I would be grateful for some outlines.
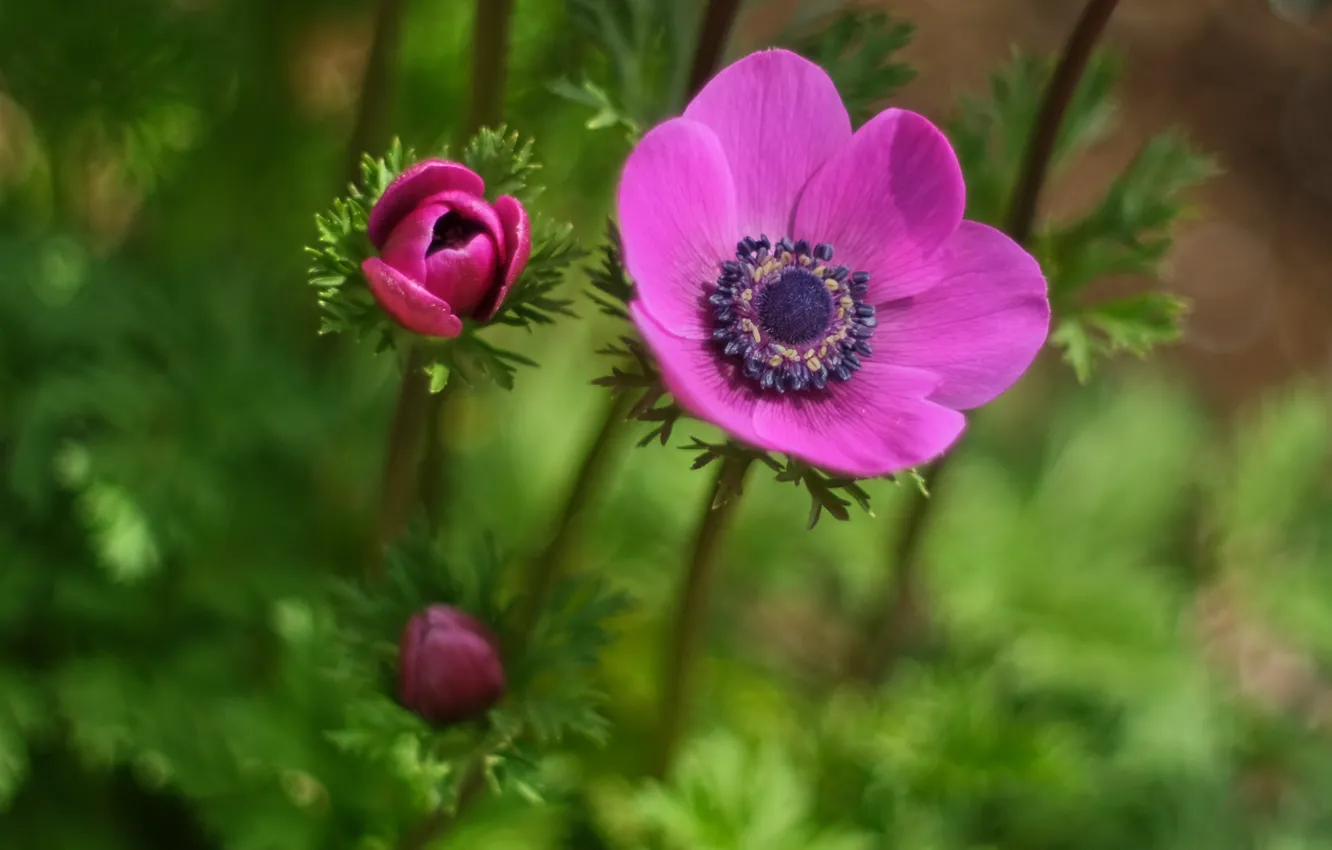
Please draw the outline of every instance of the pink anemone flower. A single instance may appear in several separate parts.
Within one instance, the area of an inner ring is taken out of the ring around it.
[[[682,116],[662,123],[645,135],[625,164],[617,199],[626,268],[637,287],[630,313],[661,368],[666,386],[684,410],[754,447],[787,454],[824,470],[862,478],[881,476],[923,463],[946,451],[965,429],[963,411],[990,402],[1027,370],[1049,332],[1047,284],[1034,257],[990,226],[964,220],[965,188],[956,155],[943,134],[924,117],[901,109],[884,110],[855,132],[835,86],[823,69],[790,52],[772,49],[749,55],[720,72],[690,103]]]

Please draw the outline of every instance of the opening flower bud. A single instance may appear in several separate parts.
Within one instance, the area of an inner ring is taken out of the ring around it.
[[[402,634],[399,663],[399,699],[403,705],[433,725],[446,725],[477,718],[483,714],[503,696],[506,687],[505,676],[496,638],[481,622],[461,610],[445,605],[433,605],[411,617]]]
[[[462,332],[462,318],[471,317],[488,322],[497,312],[527,263],[531,252],[531,228],[525,208],[514,197],[504,196],[491,203],[485,200],[483,179],[461,164],[432,158],[411,167],[390,184],[371,211],[366,233],[380,255],[366,260],[361,267],[378,303],[392,319],[410,331],[427,336],[456,337]]]

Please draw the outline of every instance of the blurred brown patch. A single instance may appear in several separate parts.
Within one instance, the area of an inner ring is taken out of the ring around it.
[[[291,83],[297,105],[306,116],[314,120],[349,119],[357,100],[365,65],[367,61],[373,29],[368,18],[348,18],[318,21],[312,24],[294,48],[291,65]]]

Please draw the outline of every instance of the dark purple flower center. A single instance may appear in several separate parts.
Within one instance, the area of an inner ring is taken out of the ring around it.
[[[782,270],[776,280],[762,290],[758,297],[759,326],[776,341],[790,345],[806,343],[821,335],[828,326],[833,313],[832,294],[825,288],[824,281],[805,268],[794,266]]]
[[[427,249],[427,257],[441,250],[462,248],[474,237],[485,232],[480,224],[465,217],[454,211],[450,211],[438,219],[434,224],[431,242]]]
[[[774,247],[765,236],[743,239],[737,246],[736,261],[723,261],[716,287],[708,299],[714,310],[713,338],[725,356],[742,360],[744,374],[764,390],[787,391],[822,390],[830,379],[846,381],[862,366],[861,359],[873,354],[869,341],[877,325],[874,307],[863,302],[868,291],[869,275],[832,264],[833,246],[823,242],[812,249],[807,241],[779,240]]]

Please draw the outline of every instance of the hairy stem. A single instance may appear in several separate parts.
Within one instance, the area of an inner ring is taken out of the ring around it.
[[[389,115],[393,101],[395,66],[401,21],[406,4],[405,0],[380,0],[375,15],[372,42],[360,89],[357,112],[350,140],[345,174],[347,182],[359,180],[362,155],[368,151],[378,151],[385,147]]]
[[[670,634],[660,693],[659,731],[656,742],[658,748],[652,766],[652,776],[665,779],[671,767],[686,724],[688,708],[692,701],[697,659],[705,643],[710,602],[715,579],[715,566],[725,531],[738,505],[743,481],[753,461],[751,453],[725,455],[703,505],[688,570],[678,596],[675,619]]]
[[[578,521],[599,485],[605,477],[614,457],[622,424],[633,402],[633,394],[624,394],[609,400],[609,409],[598,432],[584,457],[568,495],[554,532],[544,549],[533,563],[527,586],[527,595],[520,613],[514,638],[519,652],[528,641],[539,623],[552,590],[558,579],[565,571],[577,537]]]
[[[896,533],[892,561],[896,567],[891,580],[885,584],[884,599],[873,609],[882,612],[847,665],[849,674],[864,682],[877,682],[888,676],[927,624],[919,550],[948,460],[959,451],[955,446],[951,454],[936,461],[926,474],[932,498],[916,497]],[[1025,151],[1024,160],[1004,229],[1013,239],[1024,246],[1029,242],[1053,153],[1068,108],[1092,54],[1119,0],[1089,0],[1064,48],[1048,88]]]
[[[704,15],[694,58],[690,71],[688,90],[690,98],[698,93],[713,75],[722,57],[732,28],[741,6],[741,0],[710,0]]]

